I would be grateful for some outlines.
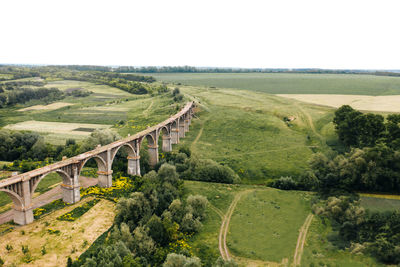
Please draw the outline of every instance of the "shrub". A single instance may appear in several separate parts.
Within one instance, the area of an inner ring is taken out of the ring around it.
[[[272,186],[275,188],[281,189],[284,190],[293,190],[297,189],[297,183],[291,178],[293,177],[281,177],[274,182]]]
[[[179,153],[183,153],[187,155],[187,157],[190,157],[191,156],[191,152],[190,148],[186,146],[183,146],[179,148]]]
[[[187,266],[194,267],[198,267],[202,266],[201,263],[200,259],[196,257],[187,257],[184,255],[172,253],[168,254],[166,259],[163,265],[163,267],[182,267]]]
[[[187,205],[191,207],[191,211],[192,211],[194,217],[202,219],[205,217],[205,213],[208,203],[208,202],[207,198],[201,195],[189,195],[187,199]]]
[[[187,163],[189,166],[187,170],[182,173],[182,178],[189,180],[194,180],[210,182],[227,183],[239,182],[239,177],[233,170],[227,166],[221,165],[212,160],[200,160],[191,158]]]

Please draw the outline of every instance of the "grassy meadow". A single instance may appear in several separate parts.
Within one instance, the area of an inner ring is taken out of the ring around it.
[[[186,86],[181,88],[188,98],[198,101],[201,112],[197,114],[198,119],[194,119],[189,136],[182,140],[183,144],[190,146],[194,153],[201,158],[211,158],[223,164],[227,164],[241,176],[244,183],[265,183],[267,179],[283,176],[296,176],[302,173],[308,165],[308,161],[315,152],[328,150],[337,145],[332,120],[334,110],[326,107],[317,106],[258,92],[230,89],[211,89]],[[294,119],[289,122],[285,121],[285,117]]]
[[[400,79],[396,77],[354,74],[315,74],[293,73],[153,73],[150,75],[159,80],[167,82],[179,83],[187,85],[206,87],[229,88],[243,89],[273,94],[322,94],[367,95],[389,95],[400,94]]]
[[[300,229],[310,211],[310,193],[290,191],[283,191],[269,188],[254,191],[250,191],[240,199],[233,214],[230,225],[230,230],[228,238],[228,245],[233,254],[240,257],[265,261],[280,262],[287,262],[291,263],[294,253]]]

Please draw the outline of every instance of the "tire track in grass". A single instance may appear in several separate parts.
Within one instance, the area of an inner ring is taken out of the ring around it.
[[[312,221],[314,215],[313,214],[309,214],[306,219],[304,223],[300,229],[300,233],[299,234],[295,251],[294,256],[293,262],[293,266],[300,266],[301,262],[301,258],[303,253],[304,246],[308,230]]]
[[[231,258],[229,254],[229,250],[228,250],[226,242],[227,234],[229,229],[229,225],[231,218],[231,217],[236,206],[241,197],[242,196],[254,190],[246,190],[236,194],[228,209],[227,213],[223,217],[220,229],[219,236],[219,247],[220,253],[223,259],[226,260],[230,260]]]
[[[154,103],[153,99],[150,104],[147,108],[147,109],[143,111],[143,115],[146,117],[148,117],[148,114],[152,107]]]

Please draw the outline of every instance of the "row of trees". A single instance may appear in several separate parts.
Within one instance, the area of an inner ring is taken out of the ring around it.
[[[392,114],[387,116],[386,121],[382,115],[369,113],[365,114],[359,111],[355,110],[352,107],[345,105],[336,110],[333,122],[340,141],[347,147],[357,147],[359,148],[375,146],[377,143],[382,142],[395,149],[400,149],[400,114]]]
[[[23,104],[31,100],[42,100],[46,102],[46,103],[58,100],[64,98],[64,93],[57,88],[40,88],[36,89],[28,88],[20,88],[20,89],[5,93],[0,93],[0,107],[12,106],[18,104]]]
[[[23,81],[9,81],[1,83],[0,84],[0,91],[1,93],[5,91],[5,90],[9,91],[18,89],[22,87],[32,86],[37,87],[43,87],[46,83],[43,81],[39,81],[25,80]]]

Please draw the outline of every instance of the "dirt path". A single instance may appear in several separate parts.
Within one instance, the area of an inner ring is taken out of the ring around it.
[[[52,189],[40,195],[32,200],[32,205],[34,210],[35,209],[42,206],[47,204],[55,200],[62,198],[62,192],[61,185],[58,185]],[[85,188],[91,186],[96,185],[98,181],[98,179],[96,178],[82,177],[79,178],[81,186],[81,187]],[[13,209],[8,211],[0,214],[0,224],[2,224],[13,220]]]
[[[301,258],[303,253],[304,246],[308,230],[312,221],[314,215],[313,214],[309,214],[306,219],[303,225],[300,229],[300,233],[299,234],[295,251],[294,256],[293,262],[293,266],[300,266],[301,262]]]
[[[191,149],[193,150],[196,148],[194,148],[196,144],[201,137],[204,129],[204,126],[206,122],[208,119],[209,118],[205,118],[204,121],[202,121],[201,127],[196,137],[192,143],[191,145]]]
[[[296,103],[296,107],[303,113],[308,121],[308,123],[310,127],[314,134],[320,138],[322,140],[324,140],[324,137],[318,133],[314,125],[313,120],[310,114],[303,109],[300,105]]]
[[[236,194],[230,206],[229,207],[227,212],[222,219],[222,223],[220,228],[219,237],[219,248],[221,255],[224,260],[230,260],[231,258],[229,254],[228,247],[227,249],[226,239],[229,228],[229,224],[231,219],[231,217],[236,206],[241,197],[242,196],[254,190],[249,189],[238,193],[239,194]]]
[[[148,106],[146,110],[143,111],[143,115],[146,117],[147,117],[149,112],[151,109],[154,103],[154,101],[151,101],[150,105]]]

